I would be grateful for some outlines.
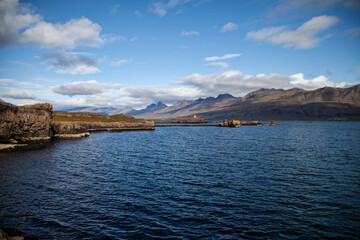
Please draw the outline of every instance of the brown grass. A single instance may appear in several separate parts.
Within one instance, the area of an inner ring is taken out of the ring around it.
[[[122,114],[110,115],[98,113],[78,112],[70,112],[58,111],[54,111],[53,114],[53,121],[57,121],[64,122],[62,121],[71,122],[120,122],[124,123],[129,122],[140,122],[145,121],[142,119],[137,119],[133,117],[126,115]]]

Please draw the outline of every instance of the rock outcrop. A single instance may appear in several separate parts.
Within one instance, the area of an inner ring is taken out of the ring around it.
[[[84,137],[89,135],[89,132],[100,131],[123,131],[146,130],[154,130],[155,128],[154,123],[149,121],[142,122],[130,123],[108,122],[52,122],[53,129],[53,133],[54,133],[53,137],[58,138],[69,138]]]
[[[5,104],[0,103],[0,143],[23,143],[37,141],[49,141],[51,137],[52,133],[51,127],[52,121],[52,105],[47,103],[43,104],[38,104],[22,106],[13,106]]]
[[[25,238],[21,236],[20,235],[20,231],[18,229],[14,228],[3,228],[5,229],[0,229],[0,240],[24,240]]]
[[[239,120],[235,120],[227,121],[229,120],[224,120],[223,123],[219,123],[218,126],[221,127],[232,127],[249,126],[276,126],[275,121],[272,120],[270,124],[266,124],[260,123],[258,121],[240,122]]]
[[[69,116],[65,113],[57,113],[61,117],[73,121],[53,121],[53,114],[52,105],[47,103],[22,106],[16,106],[0,103],[0,151],[12,151],[20,149],[31,149],[46,145],[44,144],[54,138],[66,139],[90,136],[89,132],[98,131],[123,131],[146,130],[155,130],[154,122],[136,119],[125,115],[114,115],[110,116],[106,114],[83,113],[79,114],[73,113]],[[85,119],[87,121],[79,121],[77,118]]]

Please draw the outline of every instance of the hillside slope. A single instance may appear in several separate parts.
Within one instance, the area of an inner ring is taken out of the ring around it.
[[[190,101],[184,100],[171,106],[164,107],[159,110],[144,113],[135,116],[148,119],[165,119],[186,118],[196,114],[200,117],[207,119],[222,119],[226,118],[233,119],[292,120],[360,120],[360,85],[356,85],[348,88],[336,88],[326,87],[310,91],[302,89],[296,88],[286,90],[280,89],[262,89],[252,92],[241,98],[237,98],[227,94],[220,95],[216,98],[212,97]]]

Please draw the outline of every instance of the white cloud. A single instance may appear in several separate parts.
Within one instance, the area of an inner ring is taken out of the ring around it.
[[[39,22],[34,26],[27,29],[22,33],[22,42],[29,42],[35,45],[47,48],[62,47],[71,49],[80,46],[96,47],[105,41],[100,37],[101,26],[84,17],[80,19],[72,19],[64,24],[58,23],[54,24],[45,22]]]
[[[222,66],[220,67],[225,68],[229,67],[229,64],[225,62],[211,62],[206,65],[217,66]]]
[[[310,90],[326,86],[335,87],[343,87],[350,84],[344,82],[340,83],[336,83],[329,81],[326,77],[322,75],[309,79],[305,79],[302,73],[290,75],[273,74],[267,75],[263,74],[251,75],[244,74],[239,71],[229,71],[220,73],[208,75],[194,74],[177,80],[174,84],[179,84],[194,87],[200,91],[206,96],[215,96],[222,93],[229,93],[238,96],[242,96],[252,91],[262,88],[278,88],[287,89],[297,87]]]
[[[166,15],[168,11],[177,7],[185,4],[191,1],[189,0],[168,0],[167,3],[159,2],[155,2],[152,6],[151,11],[157,15],[157,16],[162,17]]]
[[[185,30],[181,32],[181,36],[189,36],[200,35],[200,33],[196,31],[193,30],[189,31],[185,31]]]
[[[36,23],[41,21],[41,16],[37,14],[33,14],[28,7],[22,4],[18,4],[18,0],[1,0],[0,3],[0,47],[6,47],[11,45],[20,43],[19,35],[18,30],[26,28]]]
[[[327,86],[332,87],[343,87],[347,86],[352,84],[350,84],[345,82],[335,83],[328,80],[328,78],[323,75],[318,76],[311,79],[305,79],[303,73],[297,73],[299,74],[294,74],[290,76],[290,85],[295,87],[307,89],[311,89],[310,90],[319,88]]]
[[[130,59],[122,59],[111,63],[111,66],[118,67],[125,64],[131,63],[133,61],[132,58],[128,58]]]
[[[101,29],[99,25],[84,17],[77,19],[72,19],[64,24],[60,23],[55,23],[55,24],[44,21],[40,15],[32,12],[27,5],[19,3],[18,0],[2,0],[0,3],[0,47],[5,47],[16,44],[23,43],[28,43],[42,47],[47,48],[63,47],[64,48],[74,48],[78,46],[83,46],[94,47],[99,45],[105,41],[100,35]]]
[[[246,38],[255,40],[260,41],[265,41],[277,45],[282,45],[285,47],[293,47],[301,49],[306,49],[315,47],[319,42],[330,36],[331,35],[327,35],[322,37],[316,37],[317,34],[321,32],[326,30],[332,26],[338,23],[339,19],[334,16],[319,16],[313,18],[302,25],[294,31],[288,30],[287,31],[285,26],[266,28],[262,29],[258,31],[254,31],[247,33]]]
[[[86,53],[69,53],[62,51],[57,51],[55,52],[51,52],[43,54],[43,59],[47,60],[51,68],[55,68],[60,69],[55,72],[62,74],[90,74],[100,72],[100,69],[97,67],[100,62],[100,59],[92,58],[88,57]]]
[[[225,32],[234,31],[238,29],[238,24],[237,24],[233,22],[230,22],[228,23],[223,26],[222,27],[220,31],[221,32]]]
[[[232,54],[227,54],[223,56],[217,56],[207,57],[203,60],[208,61],[215,61],[228,59],[237,57],[243,55],[240,53],[236,53]]]
[[[80,75],[91,74],[101,72],[97,67],[84,65],[78,65],[70,69],[61,69],[56,71],[57,73],[62,74],[70,74],[75,75],[82,74]]]
[[[119,84],[106,84],[100,83],[95,80],[90,80],[88,81],[81,81],[73,82],[54,87],[52,89],[54,92],[63,95],[71,96],[80,95],[92,95],[102,93],[107,91],[111,89],[115,89],[117,90],[121,89],[122,86]]]
[[[34,94],[27,90],[12,90],[10,91],[1,93],[0,96],[5,98],[18,99],[36,99],[36,96]]]
[[[197,89],[192,88],[180,87],[168,87],[151,86],[147,87],[129,87],[124,90],[128,93],[130,98],[137,99],[144,103],[154,102],[161,101],[167,103],[173,103],[179,100],[186,99],[192,99],[197,98],[203,96],[201,91]]]

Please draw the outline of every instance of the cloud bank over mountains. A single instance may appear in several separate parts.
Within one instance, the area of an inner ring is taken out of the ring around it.
[[[238,97],[243,96],[252,91],[262,88],[277,88],[282,89],[299,88],[303,88],[307,90],[312,90],[326,86],[335,87],[345,87],[353,85],[345,82],[337,83],[331,82],[328,78],[323,75],[308,79],[301,73],[291,75],[273,74],[268,75],[264,74],[250,75],[238,71],[233,70],[220,73],[206,75],[194,74],[174,80],[171,86],[151,86],[125,87],[114,84],[101,84],[94,80],[83,82],[75,82],[66,84],[53,88],[53,92],[69,96],[84,95],[99,95],[111,89],[121,90],[121,94],[125,101],[120,104],[124,107],[128,105],[125,104],[131,104],[136,107],[143,107],[151,103],[161,101],[167,104],[171,104],[184,99],[188,100],[192,100],[203,97],[216,96],[220,94],[228,93]],[[119,101],[107,102],[106,106],[119,104]]]

